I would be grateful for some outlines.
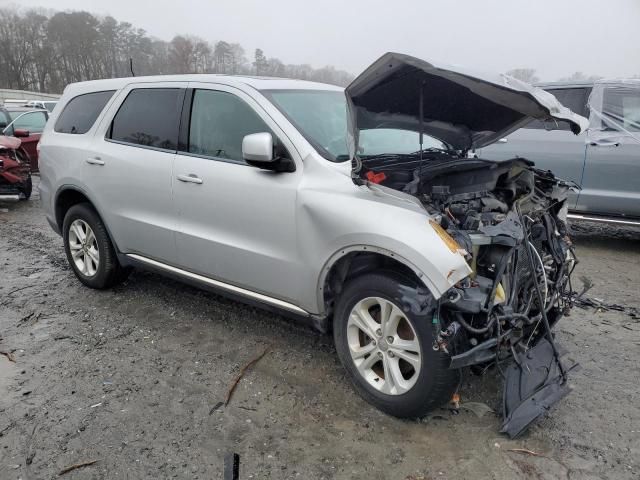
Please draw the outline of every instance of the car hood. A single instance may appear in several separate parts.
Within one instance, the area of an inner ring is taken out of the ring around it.
[[[486,146],[500,139],[534,119],[567,122],[575,135],[588,128],[588,120],[574,113],[559,103],[553,95],[507,75],[471,72],[460,67],[446,66],[398,53],[386,53],[363,72],[345,89],[349,108],[351,158],[357,152],[359,131],[376,128],[394,128],[419,131],[444,142],[456,150],[468,150]]]

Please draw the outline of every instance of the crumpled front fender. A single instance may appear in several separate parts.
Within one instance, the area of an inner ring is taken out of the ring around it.
[[[439,298],[456,283],[470,274],[471,269],[461,254],[450,249],[430,224],[431,217],[420,205],[402,198],[353,184],[348,177],[343,177],[344,181],[332,185],[313,188],[300,189],[298,212],[299,242],[303,264],[312,265],[315,277],[318,312],[323,313],[324,305],[321,292],[325,277],[338,259],[354,251],[367,251],[389,256],[411,268],[421,280],[435,298]]]

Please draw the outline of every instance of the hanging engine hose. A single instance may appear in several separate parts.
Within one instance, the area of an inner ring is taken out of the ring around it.
[[[555,359],[558,366],[564,382],[566,382],[567,378],[566,371],[560,360],[559,353],[553,337],[545,308],[542,292],[541,293],[539,282],[533,281],[542,317],[543,324],[545,328],[547,338],[552,348]],[[529,232],[525,225],[524,218],[521,212],[520,206],[520,202],[515,202],[515,206],[524,234],[524,242],[528,260],[533,273],[535,270],[535,265],[530,248],[532,248],[529,243]]]
[[[467,323],[462,314],[463,313],[456,312],[455,315],[456,319],[465,329],[471,333],[476,334],[482,334],[487,332],[492,326],[495,322],[497,318],[494,314],[485,327],[479,328],[474,327]]]

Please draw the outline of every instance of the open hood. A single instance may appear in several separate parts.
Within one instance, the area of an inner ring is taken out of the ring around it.
[[[395,53],[386,53],[356,78],[346,89],[349,107],[351,157],[356,153],[360,131],[377,128],[393,128],[417,131],[422,130],[425,134],[443,141],[455,150],[466,150],[484,147],[500,139],[534,119],[567,122],[575,135],[588,127],[588,120],[574,113],[559,103],[553,95],[507,75],[497,74],[472,73],[462,68],[435,64],[406,55]]]

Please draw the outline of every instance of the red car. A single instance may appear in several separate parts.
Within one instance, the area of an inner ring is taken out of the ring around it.
[[[32,172],[38,172],[38,153],[36,148],[45,125],[49,117],[49,112],[44,109],[36,109],[29,107],[16,107],[13,106],[0,108],[0,128],[4,136],[12,136],[20,138],[22,142],[17,154],[24,160],[28,161]]]
[[[0,198],[8,196],[26,200],[31,196],[32,188],[32,182],[29,164],[20,159],[18,153],[21,147],[21,139],[13,137],[0,136]]]

